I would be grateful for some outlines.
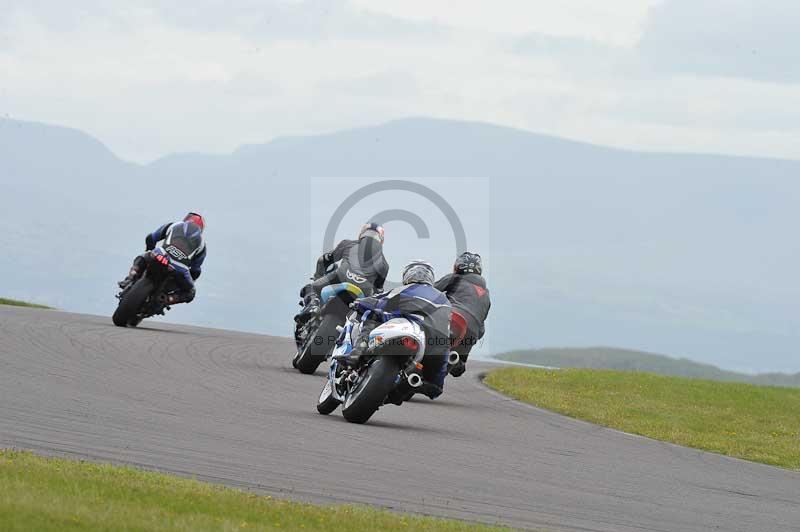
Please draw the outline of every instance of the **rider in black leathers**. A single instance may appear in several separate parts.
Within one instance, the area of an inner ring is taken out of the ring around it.
[[[313,282],[303,287],[299,295],[303,298],[304,308],[294,317],[297,324],[303,324],[313,315],[319,311],[321,290],[326,286],[337,283],[348,282],[358,286],[367,296],[375,292],[381,292],[388,274],[389,266],[383,254],[384,230],[379,224],[367,223],[361,229],[357,240],[343,240],[331,251],[325,253],[318,259]],[[325,273],[330,266],[340,261],[338,268],[329,273]]]
[[[485,334],[485,322],[491,306],[490,295],[482,274],[482,261],[480,255],[466,251],[458,257],[454,264],[453,273],[447,275],[437,281],[434,286],[446,294],[454,309],[466,318],[467,326],[466,334],[459,344],[454,346],[454,350],[459,353],[460,361],[450,368],[450,374],[456,377],[461,376],[464,372],[467,359],[472,348]]]

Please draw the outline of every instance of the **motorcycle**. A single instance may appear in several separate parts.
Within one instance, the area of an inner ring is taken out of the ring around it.
[[[385,403],[388,396],[404,382],[413,390],[422,386],[424,382],[421,373],[426,341],[425,333],[422,327],[422,317],[413,314],[399,315],[372,310],[366,312],[362,320],[355,311],[350,314],[341,330],[333,352],[327,380],[318,399],[317,409],[320,414],[329,415],[341,404],[343,417],[349,422],[364,423]],[[367,350],[355,364],[343,364],[339,359],[351,353],[360,336],[363,322],[371,316],[383,322],[368,333]]]
[[[336,340],[339,335],[338,327],[345,321],[350,304],[366,295],[357,285],[347,282],[343,282],[324,287],[321,292],[320,297],[321,306],[320,311],[303,324],[295,327],[295,339],[297,350],[292,361],[293,367],[305,374],[313,374],[321,363],[325,361],[327,357],[334,347]]]
[[[144,319],[157,315],[164,315],[166,310],[171,309],[166,304],[167,294],[176,288],[173,276],[174,268],[166,252],[160,247],[145,254],[145,269],[140,278],[126,287],[116,296],[119,302],[112,318],[114,324],[121,327],[135,327]]]

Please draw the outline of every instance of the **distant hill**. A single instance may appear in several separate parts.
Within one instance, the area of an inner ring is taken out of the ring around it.
[[[587,368],[647,372],[659,374],[721,381],[744,382],[755,384],[795,387],[800,387],[800,373],[793,374],[769,373],[750,375],[724,370],[709,364],[704,364],[683,358],[675,358],[663,355],[632,350],[603,347],[590,347],[588,348],[549,348],[513,351],[496,355],[497,359],[515,362],[557,367]]]
[[[275,334],[289,335],[299,287],[313,269],[323,228],[315,213],[336,205],[354,186],[350,178],[368,182],[392,178],[417,180],[439,191],[467,224],[475,221],[488,236],[468,243],[485,256],[485,273],[494,299],[483,352],[499,352],[539,345],[615,345],[674,354],[739,371],[798,371],[800,336],[800,246],[794,245],[800,221],[800,161],[690,154],[635,152],[598,146],[485,123],[413,118],[368,127],[247,145],[227,155],[175,154],[143,166],[120,160],[97,139],[70,128],[0,119],[0,229],[5,252],[0,254],[0,292],[11,298],[44,302],[58,308],[111,315],[116,281],[124,275],[134,254],[141,252],[145,233],[191,209],[207,214],[209,255],[194,304],[172,310],[168,320]],[[394,281],[403,261],[424,255],[444,274],[452,264],[454,245],[434,245],[453,233],[427,199],[396,193],[360,202],[337,235],[350,238],[364,219],[380,211],[404,207],[431,223],[431,245],[426,245],[402,222],[387,225],[386,249]],[[470,176],[487,182],[486,188],[469,186]]]
[[[48,183],[59,178],[70,178],[76,186],[102,179],[113,180],[134,166],[121,160],[99,141],[88,135],[75,129],[29,122],[4,119],[0,119],[0,179],[0,183],[18,183],[22,181]]]

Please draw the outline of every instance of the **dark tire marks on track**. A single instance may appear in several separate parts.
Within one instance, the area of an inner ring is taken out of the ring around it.
[[[620,433],[524,405],[487,390],[477,379],[477,371],[490,366],[473,363],[467,376],[448,381],[446,394],[438,401],[416,400],[402,407],[383,407],[367,426],[347,424],[338,412],[328,417],[317,415],[314,405],[324,377],[301,375],[290,368],[291,339],[171,325],[150,319],[137,329],[114,328],[110,318],[0,306],[0,446],[32,449],[39,452],[131,464],[186,475],[279,496],[314,502],[355,502],[442,516],[556,530],[651,531],[800,531],[800,473],[755,464]]]

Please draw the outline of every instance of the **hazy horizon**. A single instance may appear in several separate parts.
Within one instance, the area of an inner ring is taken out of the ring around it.
[[[469,245],[483,254],[495,303],[488,325],[486,353],[526,347],[605,345],[664,353],[750,373],[765,371],[798,372],[800,293],[795,277],[799,249],[786,245],[800,220],[796,205],[800,195],[800,162],[704,155],[646,153],[605,148],[487,124],[417,118],[328,134],[247,146],[227,156],[184,153],[142,167],[119,160],[98,141],[75,130],[8,121],[0,129],[0,192],[7,200],[0,226],[15,253],[1,258],[0,294],[38,300],[68,310],[105,314],[112,310],[114,285],[141,247],[142,234],[190,209],[202,211],[208,217],[210,256],[196,302],[170,313],[170,321],[287,336],[298,293],[321,250],[325,223],[335,206],[356,187],[388,179],[410,179],[444,195],[468,227]],[[387,253],[395,272],[404,261],[423,256],[433,261],[439,274],[448,271],[455,249],[447,222],[428,200],[396,191],[363,201],[342,224],[337,238],[347,238],[367,217],[387,209],[409,209],[428,225],[432,237],[421,240],[406,222],[387,223]],[[99,235],[105,247],[106,261],[93,261]],[[46,267],[52,254],[60,258],[54,272]],[[475,184],[464,186],[465,175]]]
[[[800,65],[793,53],[800,45],[800,3],[782,0],[762,4],[753,0],[621,0],[617,2],[520,0],[449,2],[445,0],[315,0],[89,1],[74,5],[52,0],[7,0],[0,21],[0,109],[0,225],[9,254],[0,259],[0,296],[53,297],[61,308],[106,314],[114,284],[141,246],[141,234],[189,209],[208,213],[210,257],[197,302],[169,316],[180,321],[286,335],[298,288],[314,261],[329,212],[351,189],[388,178],[424,183],[453,203],[485,255],[496,302],[490,320],[491,351],[528,347],[605,345],[658,352],[749,372],[765,370],[800,371],[800,286],[795,279],[800,250],[794,243],[800,217]],[[431,240],[421,239],[407,222],[389,221],[389,247],[395,267],[416,252],[430,254],[440,272],[448,270],[454,248],[446,221],[428,198],[387,191],[360,204],[346,224],[358,225],[374,213],[406,209],[429,225]],[[109,256],[93,261],[99,230]],[[58,276],[50,271],[51,253],[56,255]],[[245,313],[241,300],[258,309]]]
[[[87,135],[98,142],[114,156],[123,162],[140,166],[149,166],[177,156],[195,155],[225,156],[234,154],[239,150],[254,146],[266,145],[285,140],[322,137],[344,132],[367,130],[376,127],[412,120],[440,120],[448,122],[483,125],[508,129],[556,139],[572,143],[625,152],[670,155],[704,155],[751,159],[766,159],[780,161],[800,161],[800,153],[795,157],[774,157],[763,155],[736,154],[719,152],[686,151],[667,149],[641,150],[631,146],[616,146],[575,138],[550,134],[525,128],[476,120],[460,119],[444,119],[431,116],[408,115],[369,124],[295,135],[278,134],[265,139],[242,143],[229,150],[220,152],[193,150],[169,152],[147,160],[139,160],[127,159],[98,137],[77,127],[67,124],[51,123],[34,120],[28,120],[23,117],[16,118],[0,117],[0,128],[4,121],[11,123],[28,123],[73,130],[81,134]]]

